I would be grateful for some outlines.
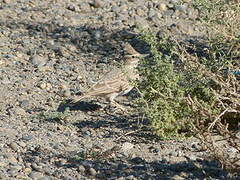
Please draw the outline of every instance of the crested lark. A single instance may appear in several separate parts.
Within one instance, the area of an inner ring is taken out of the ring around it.
[[[120,105],[116,102],[114,100],[117,96],[124,95],[128,93],[128,92],[132,90],[133,86],[130,81],[135,80],[139,78],[136,68],[138,64],[140,56],[141,57],[142,57],[146,56],[139,53],[128,43],[127,42],[124,46],[124,59],[125,61],[123,66],[119,68],[116,68],[109,72],[101,79],[94,85],[89,89],[87,91],[83,96],[77,97],[73,99],[73,103],[89,97],[94,96],[99,96],[104,97],[113,104],[122,109]]]

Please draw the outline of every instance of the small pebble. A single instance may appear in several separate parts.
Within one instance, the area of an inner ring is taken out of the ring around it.
[[[14,112],[16,115],[25,116],[26,115],[26,111],[22,108],[20,107],[16,107],[14,110]]]
[[[18,144],[20,146],[23,148],[26,147],[26,143],[22,142],[24,141],[19,141]]]
[[[78,6],[75,5],[75,4],[71,4],[67,6],[67,9],[73,11],[77,11],[78,10]]]
[[[166,4],[162,3],[161,2],[158,6],[158,9],[161,11],[166,11],[168,8]]]
[[[70,176],[64,176],[63,180],[74,180],[76,179]]]
[[[23,171],[25,174],[30,174],[32,171],[32,169],[30,168],[24,168]]]
[[[43,174],[39,172],[33,171],[29,174],[29,177],[33,179],[34,180],[38,180],[38,179],[43,177]]]
[[[28,107],[30,103],[29,104],[29,100],[23,100],[20,102],[20,106],[23,108],[24,108]]]
[[[32,163],[31,166],[33,170],[40,172],[42,172],[42,167],[37,165],[36,163]]]
[[[102,3],[102,1],[98,0],[93,0],[92,3],[89,3],[95,8],[99,8],[103,6]]]
[[[33,136],[31,135],[26,135],[22,137],[22,140],[29,141],[33,139]]]
[[[11,167],[11,170],[20,171],[22,168],[23,167],[19,165],[15,165]]]
[[[93,168],[91,168],[88,170],[90,175],[95,176],[97,173],[95,169]]]
[[[79,172],[83,173],[81,174],[85,173],[86,170],[84,166],[82,165],[81,164],[78,168]]]
[[[11,3],[12,0],[3,0],[3,4],[4,3],[8,4]]]
[[[126,143],[123,143],[121,150],[124,152],[129,151],[134,147],[134,144],[128,142],[124,142]]]
[[[15,151],[18,151],[19,148],[17,143],[13,142],[8,145]]]
[[[91,12],[91,8],[89,3],[85,2],[83,2],[81,3],[79,9],[80,7],[80,12],[85,13]]]
[[[240,131],[238,131],[235,136],[239,139],[240,139]]]
[[[70,97],[71,95],[71,94],[70,90],[67,89],[66,91],[65,89],[63,95],[66,97]]]
[[[30,58],[30,59],[32,63],[35,67],[40,67],[44,66],[47,62],[47,58],[42,56],[36,55],[35,55]]]

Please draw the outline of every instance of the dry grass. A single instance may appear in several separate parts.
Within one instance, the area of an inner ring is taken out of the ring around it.
[[[139,70],[144,80],[138,85],[143,98],[140,101],[141,106],[149,119],[154,132],[163,138],[170,139],[191,134],[196,136],[201,140],[203,145],[210,153],[209,157],[219,161],[225,169],[234,174],[240,173],[240,68],[240,3],[237,1],[228,1],[220,0],[216,1],[204,0],[194,1],[194,7],[199,9],[201,16],[200,20],[203,26],[207,29],[207,33],[204,42],[191,44],[184,42],[173,40],[168,37],[158,40],[153,34],[146,32],[143,33],[143,40],[148,43],[151,48],[152,58],[143,61],[143,66]]]

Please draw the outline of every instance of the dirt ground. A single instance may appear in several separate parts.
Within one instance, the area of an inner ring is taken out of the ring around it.
[[[228,173],[222,170],[218,163],[209,159],[197,140],[193,138],[185,141],[163,141],[154,136],[145,126],[147,122],[143,115],[137,111],[134,101],[137,95],[134,90],[127,96],[118,98],[118,101],[125,106],[128,112],[121,112],[107,105],[103,99],[91,98],[70,106],[68,102],[72,95],[83,92],[105,73],[121,61],[122,53],[121,45],[125,42],[130,42],[137,51],[145,53],[148,49],[138,38],[137,26],[153,29],[160,34],[165,30],[175,35],[182,34],[182,37],[202,36],[202,27],[198,27],[198,20],[199,12],[191,7],[191,0],[185,0],[183,5],[178,5],[176,1],[121,0],[114,1],[106,0],[101,1],[73,0],[49,0],[43,1],[31,0],[2,0],[0,4],[0,143],[0,178],[5,180],[20,179],[52,180],[59,179],[67,180],[84,179],[216,179],[230,179]]]

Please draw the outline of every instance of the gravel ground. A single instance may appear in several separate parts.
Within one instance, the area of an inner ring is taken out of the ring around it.
[[[108,71],[122,59],[121,43],[128,41],[141,53],[148,50],[137,38],[138,31],[136,27],[150,28],[159,34],[166,31],[181,38],[201,37],[205,29],[198,24],[199,12],[191,6],[191,0],[185,0],[180,4],[178,0],[161,1],[137,0],[92,0],[47,0],[43,1],[33,0],[1,0],[0,5],[0,130],[0,179],[21,179],[50,180],[61,179],[65,180],[90,179],[192,179],[229,179],[228,174],[222,170],[217,163],[206,158],[207,153],[201,148],[197,140],[191,139],[184,141],[161,141],[155,137],[147,130],[138,128],[145,122],[132,103],[135,96],[134,91],[129,96],[117,99],[127,107],[128,113],[119,112],[112,108],[101,109],[99,105],[108,107],[102,99],[91,99],[69,107],[66,102],[72,95],[84,91],[103,74]]]

